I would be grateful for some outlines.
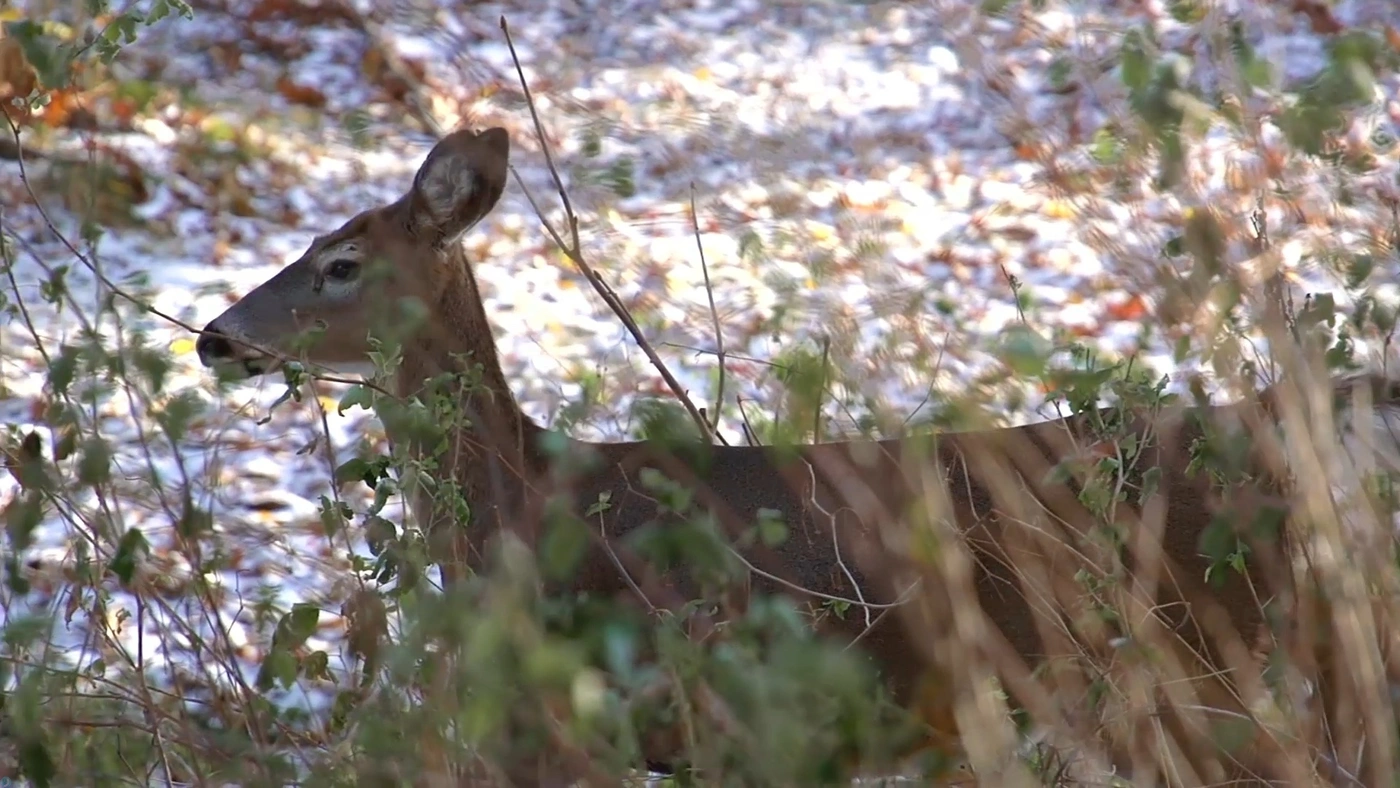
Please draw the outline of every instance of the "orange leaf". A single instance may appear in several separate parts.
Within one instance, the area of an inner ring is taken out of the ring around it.
[[[58,89],[50,92],[50,100],[47,106],[42,110],[42,116],[45,122],[55,127],[67,127],[69,119],[75,109],[79,109],[76,92],[68,89]]]
[[[111,110],[114,116],[123,123],[130,123],[136,115],[137,108],[135,101],[129,98],[118,98],[111,103]]]
[[[1134,294],[1125,301],[1115,304],[1108,305],[1107,312],[1114,320],[1131,321],[1139,321],[1147,314],[1147,308],[1143,299],[1138,295]]]
[[[312,87],[300,85],[295,82],[288,76],[284,74],[277,81],[276,85],[279,93],[288,101],[292,103],[317,108],[325,107],[326,101],[325,95],[318,90]]]
[[[27,96],[37,87],[37,76],[25,58],[21,46],[15,38],[0,38],[0,99],[8,103],[10,99]]]

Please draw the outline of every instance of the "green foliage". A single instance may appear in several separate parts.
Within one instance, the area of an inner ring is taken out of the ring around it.
[[[86,10],[93,19],[106,19],[105,24],[80,38],[56,23],[48,24],[25,19],[4,23],[5,34],[19,42],[29,63],[35,70],[44,88],[55,89],[67,86],[74,64],[94,53],[104,63],[112,63],[124,48],[136,42],[140,29],[158,23],[173,14],[189,19],[193,18],[192,8],[182,0],[155,0],[146,8],[130,7],[111,14],[106,0],[90,0]]]
[[[1382,70],[1390,71],[1395,68],[1400,55],[1388,47],[1379,33],[1353,29],[1327,42],[1328,64],[1300,92],[1295,102],[1282,117],[1281,124],[1293,145],[1312,155],[1321,155],[1328,135],[1339,131],[1348,118],[1348,112],[1375,100],[1375,75]]]

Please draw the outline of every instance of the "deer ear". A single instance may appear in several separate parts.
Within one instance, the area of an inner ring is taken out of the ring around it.
[[[467,232],[493,208],[504,191],[509,153],[509,137],[504,129],[494,128],[478,133],[462,129],[441,139],[428,155],[415,177],[410,197],[410,223],[414,232],[431,237],[437,242],[454,240]]]

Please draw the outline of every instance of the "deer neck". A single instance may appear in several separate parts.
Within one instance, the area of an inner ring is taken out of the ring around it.
[[[425,384],[446,371],[459,376],[448,393],[459,405],[460,432],[452,442],[456,463],[479,468],[483,452],[495,453],[509,465],[525,471],[541,466],[538,435],[545,430],[522,411],[508,387],[473,274],[462,251],[455,248],[443,256],[437,301],[430,306],[430,319],[415,340],[404,344],[401,363],[394,378],[395,393],[403,399],[428,395]]]

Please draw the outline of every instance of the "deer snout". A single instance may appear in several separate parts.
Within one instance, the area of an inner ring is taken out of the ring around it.
[[[206,327],[199,335],[196,341],[195,348],[201,363],[207,366],[211,366],[215,363],[231,360],[234,354],[234,345],[222,333],[218,333],[210,327]]]
[[[255,376],[263,374],[269,370],[269,358],[263,353],[244,343],[233,340],[218,327],[217,319],[207,325],[200,333],[196,341],[195,348],[201,363],[207,367],[218,367],[240,369],[249,376]]]

